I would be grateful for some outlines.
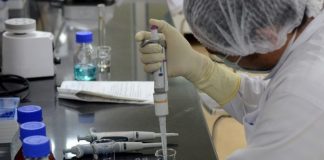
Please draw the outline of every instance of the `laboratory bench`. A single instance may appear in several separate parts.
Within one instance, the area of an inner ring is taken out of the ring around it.
[[[80,144],[77,140],[77,135],[84,136],[89,134],[89,130],[92,126],[98,131],[150,131],[159,132],[159,126],[158,119],[155,114],[153,105],[137,105],[105,103],[91,103],[69,100],[65,100],[57,98],[57,87],[65,80],[73,80],[73,57],[76,47],[74,36],[75,32],[79,30],[89,30],[93,31],[95,39],[98,35],[96,27],[97,23],[96,18],[88,19],[80,17],[70,18],[66,18],[64,9],[52,6],[46,1],[37,2],[37,7],[41,16],[37,17],[37,21],[41,22],[42,29],[54,33],[56,37],[56,41],[55,56],[60,57],[60,63],[56,65],[56,73],[55,77],[30,80],[30,93],[25,103],[20,104],[25,105],[32,104],[42,106],[44,121],[47,126],[47,134],[51,141],[51,146],[56,159],[74,159],[71,154],[64,157],[62,150]],[[128,0],[120,4],[111,7],[108,13],[111,16],[106,26],[106,40],[108,45],[112,47],[111,77],[110,81],[145,81],[152,80],[152,76],[146,74],[143,70],[134,36],[137,31],[147,29],[147,20],[152,17],[169,20],[168,11],[164,1],[141,1],[137,2]],[[181,160],[216,160],[217,158],[203,114],[201,104],[196,88],[184,78],[169,78],[169,114],[167,117],[167,131],[172,132],[179,133],[179,137],[172,137],[168,138],[169,146],[177,151],[176,159]],[[116,159],[132,159],[136,160],[145,159],[154,159],[155,148],[146,150],[124,154],[117,154]],[[76,10],[79,8],[74,8],[69,6],[71,10]],[[89,8],[95,9],[97,6],[89,6]],[[98,42],[95,40],[94,45]]]

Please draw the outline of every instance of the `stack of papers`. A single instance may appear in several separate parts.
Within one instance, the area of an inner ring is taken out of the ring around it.
[[[76,100],[90,102],[104,102],[117,103],[138,104],[153,104],[154,82],[148,81],[141,82],[139,81],[63,81],[60,87],[58,87],[58,98]]]
[[[19,103],[19,98],[0,98],[0,143],[11,143],[13,137],[18,130],[17,115],[16,110],[17,112],[17,107]]]

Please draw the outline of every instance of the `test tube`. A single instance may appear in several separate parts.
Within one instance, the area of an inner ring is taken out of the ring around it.
[[[99,4],[97,5],[98,9],[98,39],[99,37],[98,42],[99,46],[101,46],[106,45],[106,41],[105,38],[106,34],[106,30],[105,26],[106,28],[105,12],[106,7],[105,4]]]

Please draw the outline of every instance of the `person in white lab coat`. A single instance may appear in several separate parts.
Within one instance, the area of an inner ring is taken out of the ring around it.
[[[162,37],[167,41],[167,65],[170,77],[182,76],[192,82],[196,87],[205,92],[219,103],[227,112],[244,125],[246,133],[247,147],[236,151],[227,159],[232,160],[324,160],[324,99],[324,12],[320,11],[324,0],[185,0],[184,11],[186,18],[196,38],[209,50],[218,55],[222,55],[227,64],[233,63],[235,68],[243,68],[251,70],[270,70],[269,74],[265,79],[259,78],[253,78],[243,74],[238,74],[228,69],[193,50],[185,38],[166,22],[158,20],[150,20],[150,24],[158,25]],[[145,65],[144,69],[148,72],[153,72],[160,68],[162,60],[166,57],[161,53],[161,47],[157,44],[150,44],[140,49],[142,56],[142,61]],[[136,34],[136,40],[142,41],[150,38],[150,32],[141,31]]]

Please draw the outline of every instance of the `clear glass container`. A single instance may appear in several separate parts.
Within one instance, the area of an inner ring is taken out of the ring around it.
[[[97,52],[97,64],[98,80],[105,81],[105,80],[109,80],[111,76],[111,47],[109,46],[98,46],[96,50]]]
[[[80,45],[79,48],[74,56],[74,78],[75,80],[84,81],[91,81],[96,80],[96,70],[97,72],[96,65],[96,57],[94,49],[91,43],[92,43],[92,33],[86,31],[76,32],[76,40],[79,45]]]
[[[157,159],[158,160],[176,160],[176,150],[172,149],[173,148],[168,148],[166,153],[167,153],[166,157],[165,158],[167,159],[164,159],[163,152],[163,151],[164,150],[160,149],[155,152],[155,155]]]

